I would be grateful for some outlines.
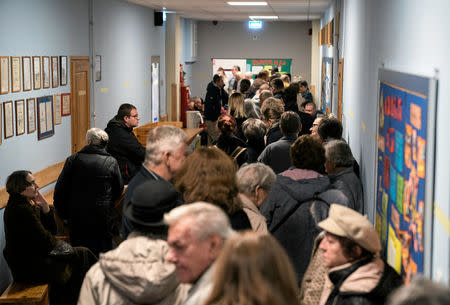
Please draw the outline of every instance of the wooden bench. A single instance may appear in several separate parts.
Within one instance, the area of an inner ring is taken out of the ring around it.
[[[168,121],[161,121],[163,122],[147,123],[136,128],[133,131],[136,136],[136,137],[141,145],[146,146],[147,137],[151,130],[159,126],[165,125],[169,125],[178,127],[184,129],[182,130],[186,133],[188,140],[188,144],[190,144],[194,139],[203,129],[199,128],[192,129],[182,128],[183,123],[182,122]]]
[[[48,305],[48,284],[37,285],[25,284],[14,282],[10,284],[0,297],[0,304],[23,305]]]

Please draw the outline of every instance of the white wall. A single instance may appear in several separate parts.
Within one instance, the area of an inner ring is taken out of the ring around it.
[[[426,2],[415,0],[380,0],[376,1],[362,0],[345,0],[343,4],[344,32],[343,52],[344,62],[344,82],[343,103],[345,119],[345,131],[353,151],[362,168],[362,178],[365,189],[365,198],[368,205],[369,218],[373,220],[375,163],[376,145],[375,141],[376,127],[378,69],[382,67],[394,70],[431,77],[437,76],[439,81],[438,90],[436,135],[435,204],[441,212],[434,220],[432,249],[425,249],[426,255],[432,255],[432,279],[449,283],[449,265],[450,249],[449,245],[450,183],[450,146],[446,118],[450,112],[450,41],[447,36],[450,25],[450,2],[443,0],[431,0]]]
[[[140,117],[140,123],[146,123],[151,121],[151,56],[160,56],[161,67],[160,76],[160,94],[161,104],[165,105],[166,92],[165,87],[165,26],[154,26],[154,10],[119,0],[94,0],[94,29],[93,41],[94,55],[102,55],[102,80],[94,83],[94,103],[91,103],[91,109],[96,113],[95,127],[105,128],[108,121],[116,114],[121,103],[131,103],[137,107]]]
[[[264,22],[263,30],[253,31],[249,30],[246,22],[223,22],[219,21],[217,25],[213,25],[211,21],[200,21],[198,24],[198,61],[193,64],[192,68],[191,93],[195,95],[204,97],[206,93],[206,86],[212,80],[211,69],[212,65],[211,58],[247,59],[254,58],[281,58],[292,59],[291,74],[300,74],[310,82],[311,52],[311,36],[308,36],[308,29],[311,28],[311,22]],[[252,39],[256,34],[257,40]]]

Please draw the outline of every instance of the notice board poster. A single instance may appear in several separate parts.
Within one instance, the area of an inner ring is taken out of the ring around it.
[[[254,79],[258,73],[263,70],[267,70],[269,71],[273,68],[277,67],[279,72],[281,75],[285,73],[291,73],[292,59],[246,59],[246,71],[251,71]]]
[[[421,273],[428,274],[430,267],[431,240],[434,172],[436,86],[437,80],[383,69],[379,71],[377,156],[376,203],[376,227],[382,243],[384,256],[390,265],[408,282],[414,274]]]
[[[324,57],[322,58],[321,75],[321,99],[320,108],[325,115],[330,115],[332,108],[333,73],[333,58]]]

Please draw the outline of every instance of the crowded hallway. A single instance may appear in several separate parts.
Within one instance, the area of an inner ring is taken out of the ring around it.
[[[268,1],[273,14],[279,14],[279,21],[263,21],[260,29],[249,28],[249,8],[232,17],[224,12],[206,15],[216,8],[212,2],[202,14],[195,7],[182,11],[173,0],[160,8],[154,1],[96,0],[71,1],[41,0],[0,2],[0,24],[18,23],[14,16],[25,16],[22,25],[7,32],[1,46],[0,145],[0,291],[7,294],[11,287],[40,287],[53,304],[409,304],[408,297],[444,305],[448,300],[450,232],[450,162],[444,115],[450,110],[448,41],[441,38],[448,24],[449,3],[435,0],[425,7],[417,1],[359,1],[349,0],[305,1],[310,9],[304,19],[286,20],[275,1]],[[407,291],[418,284],[430,289],[415,289],[416,294]],[[420,10],[428,18],[414,18]],[[372,279],[361,285],[363,276]]]

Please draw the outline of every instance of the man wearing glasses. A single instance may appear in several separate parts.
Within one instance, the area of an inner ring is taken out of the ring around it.
[[[145,154],[145,149],[138,141],[133,132],[133,128],[138,126],[139,120],[139,116],[136,107],[130,104],[126,103],[120,106],[117,115],[109,121],[105,130],[109,137],[109,142],[107,146],[107,152],[111,154],[118,162],[124,184],[127,184],[139,169],[144,160]]]

